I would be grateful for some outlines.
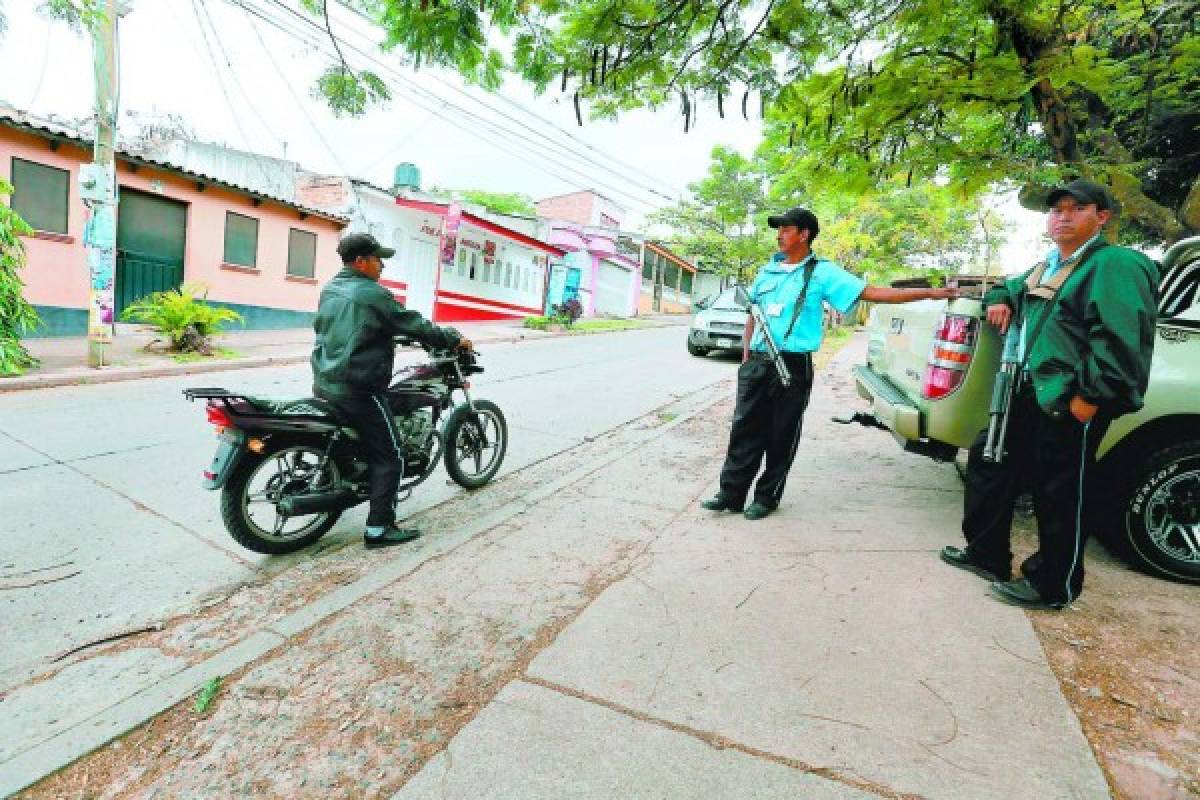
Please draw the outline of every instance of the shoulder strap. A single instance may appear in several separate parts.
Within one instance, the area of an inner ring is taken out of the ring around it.
[[[815,255],[809,258],[804,265],[804,277],[801,291],[794,306],[790,322],[784,337],[786,339],[792,332],[805,303],[810,284],[818,261]]]
[[[1023,373],[1027,365],[1035,343],[1045,324],[1053,314],[1067,278],[1074,270],[1088,261],[1093,254],[1105,246],[1106,242],[1099,242],[1089,248],[1071,263],[1061,268],[1048,283],[1042,286],[1035,285],[1033,289],[1029,288],[1030,282],[1040,278],[1047,266],[1044,260],[1026,280],[1027,294],[1047,300],[1047,306],[1034,327],[1029,338],[1024,342],[1024,355],[1018,373]]]
[[[1043,260],[1026,279],[1026,294],[1046,300],[1052,300],[1057,293],[1077,268],[1087,261],[1091,255],[1106,245],[1104,241],[1098,241],[1077,257],[1070,259],[1046,282],[1042,284],[1042,278],[1048,267],[1048,262]]]

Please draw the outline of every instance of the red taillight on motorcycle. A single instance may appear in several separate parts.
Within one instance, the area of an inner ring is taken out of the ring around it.
[[[934,400],[946,397],[957,389],[962,383],[973,356],[978,337],[979,321],[973,317],[960,315],[944,314],[937,325],[922,382],[921,393],[924,398]]]
[[[218,428],[218,432],[224,428],[233,427],[233,422],[224,408],[220,406],[209,404],[206,409],[206,416],[208,422]]]

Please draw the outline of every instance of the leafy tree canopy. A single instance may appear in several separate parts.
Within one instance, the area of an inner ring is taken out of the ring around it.
[[[420,64],[440,64],[493,88],[507,69],[538,87],[570,94],[578,115],[611,116],[632,108],[675,106],[689,128],[704,99],[714,102],[720,114],[765,115],[769,141],[786,175],[822,174],[824,186],[858,193],[899,177],[907,184],[942,178],[967,196],[1003,181],[1028,186],[1028,202],[1037,203],[1036,190],[1067,175],[1086,175],[1107,182],[1123,205],[1127,234],[1146,239],[1174,239],[1200,228],[1200,35],[1195,26],[1200,0],[967,0],[955,4],[923,0],[352,0],[384,30],[384,47],[400,49]]]
[[[907,188],[902,181],[890,181],[864,194],[818,188],[810,192],[790,184],[788,177],[771,179],[770,161],[761,155],[751,160],[725,147],[716,147],[705,179],[689,185],[690,199],[653,214],[652,221],[673,228],[672,246],[722,275],[748,281],[776,250],[775,232],[766,225],[768,215],[801,204],[814,210],[822,225],[814,250],[879,283],[920,273],[936,277],[968,269],[1002,271],[990,262],[1003,240],[1004,230],[996,216],[976,202],[965,202],[957,190],[928,181]]]
[[[433,187],[431,193],[464,203],[482,206],[493,213],[527,216],[536,216],[536,210],[532,199],[525,195],[516,193],[503,193],[472,189],[449,189]]]

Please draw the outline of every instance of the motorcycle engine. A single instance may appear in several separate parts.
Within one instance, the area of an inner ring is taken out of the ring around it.
[[[403,415],[394,417],[400,439],[400,444],[405,454],[406,472],[422,472],[428,464],[430,442],[434,429],[432,413],[429,409],[425,408]]]

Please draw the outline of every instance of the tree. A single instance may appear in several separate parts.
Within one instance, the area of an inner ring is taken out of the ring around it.
[[[765,225],[767,203],[765,178],[756,165],[735,150],[719,146],[714,148],[707,176],[703,180],[689,185],[691,198],[651,215],[651,221],[671,227],[675,232],[671,240],[672,246],[722,276],[747,281],[775,250],[774,236]]]
[[[774,143],[788,144],[798,165],[820,165],[834,187],[859,193],[899,175],[907,184],[942,176],[969,196],[1000,181],[1014,182],[1033,189],[1076,173],[1106,181],[1122,204],[1132,237],[1170,240],[1200,228],[1200,37],[1193,20],[1200,15],[1200,0],[972,0],[950,5],[936,0],[576,0],[356,0],[385,31],[385,47],[401,49],[419,62],[453,67],[471,79],[492,86],[502,65],[542,89],[570,94],[581,125],[585,113],[609,117],[627,109],[677,104],[687,130],[704,99],[715,101],[718,113],[764,114]],[[513,42],[511,60],[504,62],[490,43],[502,36]]]
[[[822,193],[812,205],[824,223],[814,249],[877,284],[922,273],[935,280],[960,272],[968,266],[979,266],[1001,242],[1002,228],[992,215],[977,202],[964,203],[953,190],[930,183],[922,183],[911,187],[895,183],[870,194]]]
[[[919,273],[935,278],[959,272],[968,265],[980,268],[1003,241],[1003,225],[977,199],[966,202],[956,190],[930,182],[907,187],[901,182],[888,182],[865,194],[819,188],[809,192],[791,184],[789,179],[768,180],[771,161],[763,150],[753,160],[725,147],[716,147],[705,179],[689,186],[690,198],[673,207],[654,213],[651,221],[673,227],[672,247],[715,268],[720,275],[748,281],[776,250],[775,233],[767,225],[768,214],[801,204],[811,208],[821,221],[821,230],[813,250],[880,284]]]
[[[473,189],[464,189],[460,190],[437,187],[431,187],[430,193],[463,203],[481,206],[494,213],[522,216],[536,216],[536,210],[532,199],[525,195],[517,193],[504,193]]]
[[[29,354],[20,341],[21,336],[35,329],[40,323],[35,309],[23,298],[24,285],[19,274],[25,263],[25,251],[21,236],[32,233],[32,229],[6,204],[0,202],[0,376],[19,375],[27,369],[38,366],[39,360]],[[0,180],[0,196],[12,194],[12,186]]]

